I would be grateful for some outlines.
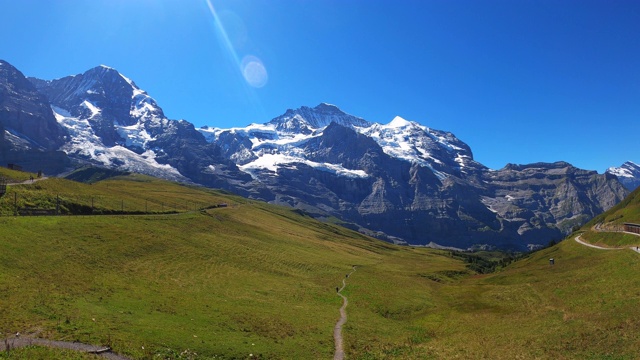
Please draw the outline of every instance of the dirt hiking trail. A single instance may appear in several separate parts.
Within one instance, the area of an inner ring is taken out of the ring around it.
[[[0,351],[10,351],[15,348],[24,347],[34,345],[73,350],[88,353],[96,354],[104,358],[112,360],[130,360],[130,359],[112,352],[110,347],[102,346],[98,346],[75,342],[61,341],[57,341],[38,338],[22,337],[15,335],[17,337],[7,338],[0,341]]]
[[[340,310],[340,318],[336,324],[333,332],[335,344],[334,360],[344,360],[344,353],[342,331],[343,325],[347,322],[347,317],[346,308],[348,304],[348,298],[341,294],[341,292],[346,286],[346,279],[352,274],[356,271],[356,266],[353,266],[353,270],[348,274],[345,277],[342,281],[342,287],[337,290],[337,294],[343,299],[343,304]]]

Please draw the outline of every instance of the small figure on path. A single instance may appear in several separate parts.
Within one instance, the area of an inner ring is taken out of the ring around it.
[[[339,292],[339,287],[336,287],[336,292]]]

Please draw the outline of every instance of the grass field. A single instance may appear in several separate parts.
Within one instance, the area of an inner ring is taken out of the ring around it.
[[[159,214],[86,216],[0,217],[0,330],[6,337],[18,331],[47,338],[113,346],[114,351],[136,359],[164,358],[283,359],[325,359],[333,357],[332,332],[342,300],[334,292],[353,265],[358,265],[343,293],[349,298],[348,321],[343,330],[347,359],[635,359],[640,350],[640,255],[629,250],[601,251],[567,241],[536,253],[493,274],[477,275],[447,251],[397,246],[374,240],[337,226],[320,223],[297,212],[201,188],[187,187],[139,176],[125,176],[87,185],[55,179],[10,188],[33,197],[47,198],[56,193],[72,194],[70,204],[101,196],[106,200],[126,196],[140,207],[149,202],[194,202],[196,211],[186,208],[175,214]],[[0,354],[0,358],[68,358],[67,351],[30,348]],[[114,201],[102,211],[118,210],[118,201]],[[229,206],[198,210],[222,202]]]

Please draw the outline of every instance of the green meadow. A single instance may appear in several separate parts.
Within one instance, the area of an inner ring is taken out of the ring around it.
[[[349,298],[348,321],[343,330],[347,359],[635,359],[640,350],[640,255],[630,250],[605,251],[584,247],[571,239],[535,253],[490,274],[478,274],[448,251],[390,245],[332,224],[321,223],[297,211],[271,205],[204,188],[185,186],[138,175],[119,176],[87,184],[61,179],[48,179],[25,185],[11,185],[0,203],[0,328],[5,338],[17,332],[37,337],[111,346],[115,352],[136,359],[327,359],[333,357],[333,328],[338,318],[341,301],[334,289],[356,265],[343,293]],[[29,347],[0,353],[0,359],[97,358],[64,350]],[[13,216],[18,201],[21,206],[48,208],[60,204],[61,216]]]

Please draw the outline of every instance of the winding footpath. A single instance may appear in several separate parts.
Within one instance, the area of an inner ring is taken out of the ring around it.
[[[96,354],[107,359],[116,360],[128,360],[130,359],[112,352],[110,347],[98,346],[76,342],[61,341],[57,341],[38,338],[24,337],[17,336],[13,338],[8,338],[0,341],[0,351],[10,351],[11,349],[35,345],[56,348],[73,350],[88,353]]]
[[[626,249],[623,247],[617,248],[605,247],[599,246],[592,244],[586,242],[581,239],[580,234],[573,239],[577,242],[585,246],[597,249],[604,250],[621,250]],[[615,232],[629,234],[637,236],[640,236],[640,234],[624,231],[606,231],[601,229],[600,224],[596,224],[593,228],[594,231],[599,232]],[[640,247],[636,246],[627,247],[636,252],[640,253]]]
[[[356,271],[356,266],[353,266],[353,270],[348,274],[345,277],[342,282],[342,287],[338,289],[337,293],[343,300],[343,304],[340,310],[340,318],[336,324],[333,332],[335,344],[334,360],[344,360],[344,353],[342,331],[343,325],[347,322],[347,317],[346,308],[348,304],[348,298],[341,294],[341,292],[346,286],[346,279],[352,274]]]
[[[33,184],[33,183],[47,179],[49,178],[43,176],[43,177],[30,179],[31,180],[27,180],[20,182],[14,182],[6,183],[6,185],[24,185]]]

